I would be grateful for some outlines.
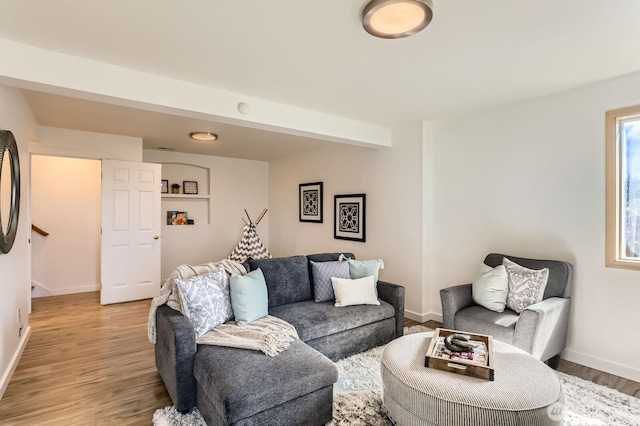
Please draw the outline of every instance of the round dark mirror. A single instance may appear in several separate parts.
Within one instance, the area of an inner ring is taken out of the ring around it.
[[[18,227],[18,221],[20,202],[20,171],[17,144],[11,131],[0,130],[0,253],[8,253],[11,249],[15,240]]]

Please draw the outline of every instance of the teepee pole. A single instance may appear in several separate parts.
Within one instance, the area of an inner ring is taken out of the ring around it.
[[[258,225],[262,219],[266,214],[268,210],[269,209],[264,209],[259,217],[256,222],[256,225]]]
[[[249,220],[249,223],[253,223],[246,209],[244,209],[245,214]]]

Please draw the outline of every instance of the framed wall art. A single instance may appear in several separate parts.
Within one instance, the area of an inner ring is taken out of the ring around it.
[[[161,193],[166,194],[170,193],[169,192],[169,185],[168,180],[163,180],[165,179],[161,180]]]
[[[191,194],[193,195],[198,194],[198,182],[196,181],[183,181],[183,194]]]
[[[334,238],[339,239],[350,240],[362,242],[366,242],[366,194],[350,194],[348,195],[335,195],[334,200]]]
[[[308,222],[323,223],[323,182],[316,182],[314,183],[305,183],[299,185],[299,222]]]

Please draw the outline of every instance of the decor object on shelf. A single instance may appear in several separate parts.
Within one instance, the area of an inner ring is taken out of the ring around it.
[[[174,183],[171,185],[172,191],[170,191],[174,194],[179,194],[180,192],[180,185],[176,183]]]
[[[299,185],[299,222],[308,222],[323,223],[323,182],[317,182],[313,183],[305,183]]]
[[[183,194],[191,194],[193,195],[198,194],[198,182],[196,181],[183,181]]]
[[[167,211],[167,225],[187,225],[189,221],[188,216],[188,212],[176,211]]]
[[[366,207],[366,194],[353,194],[349,195],[335,195],[334,200],[334,239],[340,239],[366,242],[366,225],[365,221]]]
[[[244,263],[250,260],[271,258],[271,255],[258,236],[256,228],[262,219],[267,214],[268,209],[264,209],[255,223],[250,218],[246,209],[244,211],[249,223],[242,218],[242,219],[245,224],[242,239],[229,256],[228,259]]]
[[[169,192],[169,187],[168,180],[163,180],[165,179],[161,180],[161,193],[164,194],[168,194]]]
[[[426,27],[431,21],[433,17],[433,7],[432,0],[371,0],[364,8],[362,14],[362,24],[365,30],[370,34],[376,37],[388,39],[402,38],[410,36],[417,33]]]
[[[12,132],[7,130],[0,130],[0,254],[9,252],[12,248],[17,234],[20,203],[20,169],[17,144],[14,136]]]

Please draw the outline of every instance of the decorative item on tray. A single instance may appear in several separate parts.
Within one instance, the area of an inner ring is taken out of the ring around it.
[[[493,350],[492,336],[470,333],[462,331],[437,328],[432,336],[425,358],[425,366],[431,368],[494,381]]]

